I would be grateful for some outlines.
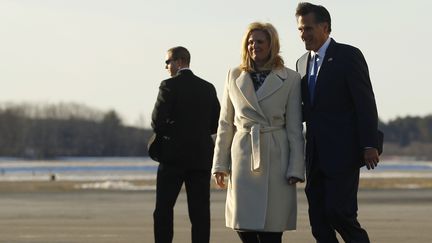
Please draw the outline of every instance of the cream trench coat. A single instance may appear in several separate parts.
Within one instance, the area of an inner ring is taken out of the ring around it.
[[[237,68],[233,68],[228,74],[223,97],[214,154],[212,173],[219,172],[226,172],[229,176],[225,215],[227,227],[240,230],[250,230],[274,232],[279,232],[296,229],[297,211],[296,186],[288,184],[287,178],[296,177],[304,180],[305,165],[304,158],[304,141],[302,129],[300,75],[291,69],[285,68],[271,71],[261,87],[255,92],[250,74]]]

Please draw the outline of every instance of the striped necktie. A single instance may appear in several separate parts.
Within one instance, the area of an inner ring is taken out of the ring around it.
[[[318,61],[319,57],[318,54],[315,54],[314,56],[314,60],[312,70],[314,71],[310,72],[309,80],[308,84],[309,90],[310,100],[312,104],[314,100],[314,95],[316,83],[318,68]]]

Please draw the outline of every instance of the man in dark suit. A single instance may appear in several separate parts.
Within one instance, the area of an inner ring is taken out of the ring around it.
[[[220,107],[214,86],[210,83],[194,75],[189,68],[190,55],[187,49],[183,47],[175,47],[168,50],[165,65],[172,77],[161,82],[157,99],[152,116],[152,127],[155,133],[161,135],[172,142],[173,146],[169,151],[161,151],[173,155],[166,161],[160,161],[157,174],[156,205],[154,213],[154,234],[156,243],[165,243],[172,242],[173,236],[173,209],[178,195],[184,182],[186,187],[189,216],[192,226],[192,243],[204,243],[209,242],[210,234],[210,173],[212,162],[214,143],[211,135],[217,133],[218,120]]]
[[[297,61],[297,70],[302,77],[303,114],[307,129],[306,136],[307,183],[305,189],[309,205],[309,216],[313,234],[318,243],[337,243],[336,230],[346,242],[364,243],[369,242],[368,234],[360,225],[357,219],[357,195],[359,180],[359,170],[364,164],[369,169],[374,169],[379,161],[377,129],[378,123],[378,118],[375,100],[369,76],[367,64],[360,50],[354,47],[336,42],[330,37],[331,27],[330,13],[324,7],[306,3],[300,3],[297,8],[296,14],[299,32],[308,52]]]

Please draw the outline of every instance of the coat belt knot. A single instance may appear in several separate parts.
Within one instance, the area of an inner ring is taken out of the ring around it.
[[[252,155],[251,170],[254,172],[259,172],[261,168],[261,161],[264,159],[264,161],[268,161],[269,157],[269,150],[265,151],[265,159],[263,156],[261,149],[261,142],[266,144],[270,144],[269,143],[270,136],[265,136],[261,139],[261,134],[266,133],[270,133],[284,128],[284,125],[274,126],[261,126],[261,124],[255,124],[249,127],[237,127],[237,131],[242,132],[246,132],[250,133],[251,137],[252,151]]]

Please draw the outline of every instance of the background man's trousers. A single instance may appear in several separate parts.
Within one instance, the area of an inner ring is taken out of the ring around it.
[[[155,243],[171,243],[173,238],[173,209],[180,191],[183,183],[185,183],[187,197],[189,217],[192,225],[191,233],[192,237],[192,243],[208,243],[210,238],[210,170],[203,170],[185,169],[170,165],[160,164],[157,173],[156,198],[156,207],[153,215],[154,219],[154,229]]]

